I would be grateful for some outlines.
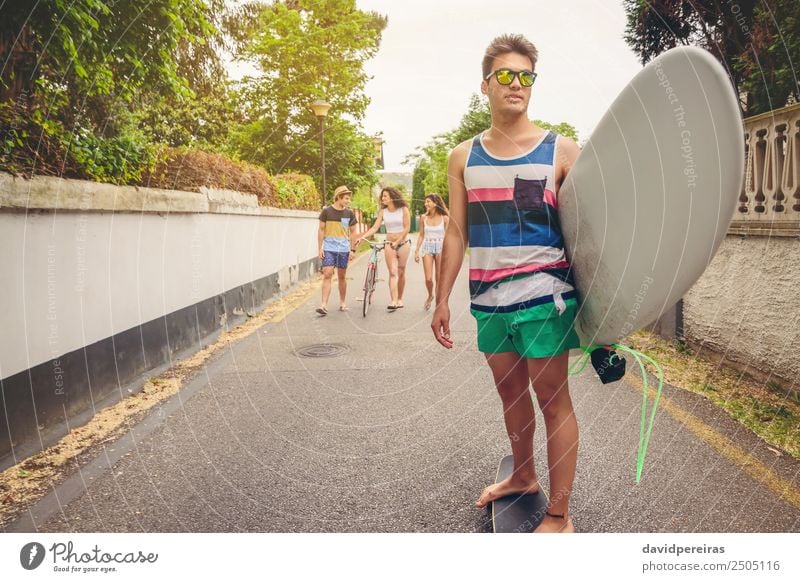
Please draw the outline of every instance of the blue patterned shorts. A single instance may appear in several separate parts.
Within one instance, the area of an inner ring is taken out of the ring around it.
[[[336,252],[325,250],[324,253],[324,257],[322,263],[322,267],[335,267],[343,270],[347,268],[349,259],[349,252]]]

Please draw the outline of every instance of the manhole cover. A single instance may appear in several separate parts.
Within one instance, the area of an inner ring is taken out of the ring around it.
[[[343,344],[315,344],[297,349],[295,353],[300,357],[317,358],[338,357],[349,351],[349,347]]]

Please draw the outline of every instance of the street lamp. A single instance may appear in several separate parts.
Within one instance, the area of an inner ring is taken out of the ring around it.
[[[321,162],[322,178],[322,191],[321,196],[323,208],[325,205],[326,181],[325,162],[324,131],[325,127],[324,122],[331,105],[325,101],[317,99],[310,106],[315,116],[319,119],[320,125]]]

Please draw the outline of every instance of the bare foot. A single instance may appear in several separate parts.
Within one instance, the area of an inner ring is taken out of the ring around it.
[[[554,517],[546,514],[543,520],[533,533],[575,533],[576,530],[569,515],[562,517]]]
[[[512,476],[498,483],[489,486],[484,489],[475,505],[479,508],[483,508],[491,502],[506,496],[514,494],[533,494],[539,492],[539,486],[538,481],[535,477],[531,480],[524,480],[512,475]]]

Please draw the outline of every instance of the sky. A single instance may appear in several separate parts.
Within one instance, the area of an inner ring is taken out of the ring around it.
[[[471,94],[480,92],[482,53],[493,38],[503,33],[521,33],[533,42],[539,51],[538,74],[529,109],[529,117],[553,123],[568,122],[578,129],[580,142],[585,140],[616,96],[641,67],[635,55],[624,42],[625,15],[621,0],[357,0],[357,7],[389,16],[378,55],[364,65],[371,78],[365,91],[371,100],[362,126],[368,134],[383,133],[385,170],[410,171],[412,166],[402,166],[403,159],[437,135],[455,128],[466,111]]]

